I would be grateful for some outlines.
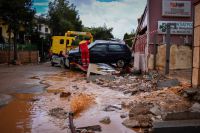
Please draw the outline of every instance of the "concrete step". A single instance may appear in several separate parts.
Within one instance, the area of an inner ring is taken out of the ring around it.
[[[200,119],[198,120],[182,120],[166,121],[158,121],[153,123],[153,133],[200,133]]]

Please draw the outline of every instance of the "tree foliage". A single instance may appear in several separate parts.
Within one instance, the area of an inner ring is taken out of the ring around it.
[[[133,43],[132,42],[134,39],[135,35],[135,31],[134,30],[130,33],[125,33],[124,36],[123,40],[124,40],[126,44],[127,44],[131,47]]]
[[[48,16],[50,26],[52,30],[52,34],[55,35],[64,35],[65,32],[69,30],[73,30],[80,31],[82,30],[82,22],[79,17],[78,12],[73,4],[70,4],[68,0],[54,0],[54,1],[49,3],[49,7]]]
[[[84,30],[85,31],[91,32],[94,38],[94,40],[107,40],[113,38],[113,36],[112,32],[113,28],[108,28],[105,24],[104,26],[88,28],[85,27]]]
[[[35,12],[35,11],[32,7],[32,0],[1,0],[0,3],[0,18],[1,18],[8,24],[8,28],[9,36],[12,31],[14,34],[14,57],[16,61],[17,59],[17,50],[16,41],[16,37],[19,31],[20,27],[20,26],[29,27],[30,24],[34,16]],[[27,28],[28,30],[30,29],[28,28]]]

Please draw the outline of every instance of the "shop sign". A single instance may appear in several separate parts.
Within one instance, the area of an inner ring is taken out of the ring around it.
[[[171,27],[170,31],[172,31],[169,33],[174,34],[187,35],[191,35],[193,32],[193,22],[176,21],[158,21],[158,33],[161,34],[166,34],[167,28],[167,24],[170,24],[170,29]]]
[[[162,16],[166,16],[181,17],[190,17],[191,15],[191,1],[180,1],[174,0],[176,1],[168,0],[163,0],[162,3]]]

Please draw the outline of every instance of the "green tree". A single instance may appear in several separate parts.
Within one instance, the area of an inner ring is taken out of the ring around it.
[[[70,4],[68,0],[54,0],[54,1],[49,3],[49,7],[48,16],[50,26],[52,30],[52,34],[55,35],[64,35],[65,32],[69,30],[81,31],[82,29],[82,22],[79,17],[78,12],[73,4]]]
[[[102,26],[98,27],[94,27],[90,28],[85,27],[84,30],[85,31],[91,32],[94,38],[94,40],[107,40],[113,38],[113,36],[112,32],[113,28],[108,28],[105,24],[104,26],[100,27]]]
[[[17,60],[17,49],[16,38],[18,34],[20,26],[29,27],[30,24],[34,16],[35,12],[35,11],[32,7],[32,0],[1,0],[0,3],[0,17],[8,24],[9,42],[10,44],[10,40],[11,32],[13,32],[14,36],[14,60]]]
[[[135,31],[134,30],[130,33],[125,33],[123,39],[127,45],[128,44],[131,48],[133,43],[132,42],[134,39],[135,35]]]

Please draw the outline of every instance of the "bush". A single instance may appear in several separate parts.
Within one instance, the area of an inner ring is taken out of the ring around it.
[[[18,50],[24,51],[28,50],[29,51],[34,51],[38,49],[36,44],[18,44],[17,47]]]

